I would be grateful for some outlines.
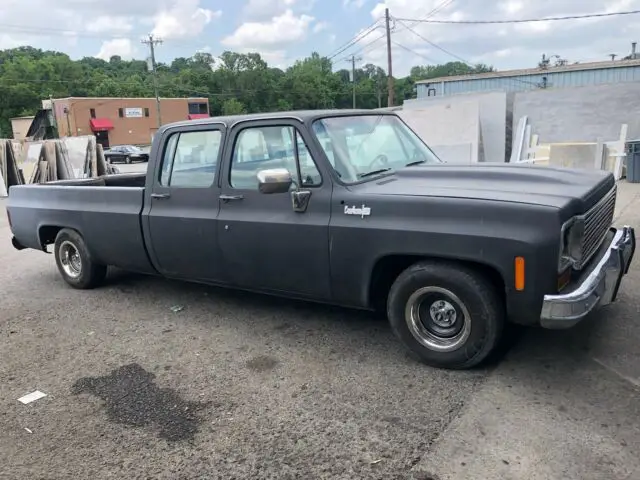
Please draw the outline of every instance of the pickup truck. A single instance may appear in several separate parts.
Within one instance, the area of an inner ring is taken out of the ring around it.
[[[104,281],[109,266],[149,274],[386,313],[394,334],[424,363],[442,368],[465,369],[480,364],[499,345],[507,322],[562,330],[578,323],[597,307],[613,302],[635,252],[635,232],[631,227],[612,228],[617,186],[610,172],[493,163],[471,165],[445,164],[396,113],[370,110],[329,110],[216,117],[162,126],[154,137],[147,174],[116,174],[94,179],[69,180],[11,187],[6,205],[15,249],[52,250],[61,276],[72,287],[89,290]]]

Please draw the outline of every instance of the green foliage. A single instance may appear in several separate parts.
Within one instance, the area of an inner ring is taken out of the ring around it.
[[[270,67],[258,53],[243,54],[227,51],[216,58],[208,53],[199,52],[188,58],[180,57],[167,64],[158,64],[158,82],[161,97],[178,97],[201,96],[209,98],[212,115],[268,111],[282,111],[298,109],[348,108],[352,106],[352,85],[349,70],[334,70],[331,61],[315,52],[285,70]],[[153,82],[145,61],[136,60],[126,61],[115,55],[107,61],[91,57],[73,61],[64,53],[40,50],[30,46],[0,51],[0,132],[11,132],[9,118],[35,114],[44,99],[53,98],[98,96],[103,97],[154,97]],[[460,62],[452,62],[442,65],[415,66],[407,78],[394,79],[396,104],[414,96],[414,84],[417,80],[453,75],[491,71],[491,67],[484,65],[472,67]],[[379,66],[368,64],[357,69],[355,76],[357,108],[385,107],[387,103],[387,79],[385,71]]]
[[[246,113],[246,108],[241,102],[234,98],[229,99],[224,101],[222,108],[222,115],[235,115],[242,114]]]

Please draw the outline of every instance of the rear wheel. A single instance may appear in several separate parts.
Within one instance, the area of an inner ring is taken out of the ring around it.
[[[62,229],[56,236],[54,247],[54,254],[58,269],[64,280],[71,286],[78,289],[89,289],[94,288],[103,282],[106,276],[107,270],[106,266],[98,264],[93,260],[86,247],[84,240],[80,234],[74,230],[70,229]]]
[[[125,163],[127,164],[131,164],[132,162],[131,158],[129,157],[131,156],[126,156],[125,159]]]
[[[441,368],[462,369],[474,367],[484,361],[499,344],[505,321],[504,305],[496,288],[487,278],[470,268],[450,263],[425,261],[413,265],[400,274],[390,289],[387,312],[391,326],[396,336],[424,363]]]

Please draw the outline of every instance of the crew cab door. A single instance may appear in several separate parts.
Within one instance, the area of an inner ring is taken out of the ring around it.
[[[282,292],[297,296],[321,299],[330,299],[329,234],[330,204],[332,185],[327,174],[322,172],[320,164],[314,160],[318,154],[308,147],[312,145],[304,127],[292,120],[264,120],[238,123],[229,133],[221,182],[222,187],[218,228],[218,235],[226,282],[245,288]],[[258,173],[266,169],[287,169],[298,185],[279,193],[263,193],[259,191]],[[299,200],[304,197],[304,204],[294,209],[293,196]],[[301,168],[298,178],[296,163],[296,149]],[[301,176],[303,185],[299,185]]]
[[[222,125],[212,124],[164,131],[157,153],[158,159],[155,163],[151,191],[147,196],[143,219],[146,223],[145,238],[155,267],[165,276],[195,280],[214,281],[219,278],[220,269],[217,240],[217,221],[220,191],[216,179],[224,132]]]

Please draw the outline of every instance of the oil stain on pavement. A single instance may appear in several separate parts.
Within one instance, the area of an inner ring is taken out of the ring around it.
[[[159,430],[159,437],[169,441],[191,440],[197,432],[199,423],[198,413],[209,405],[209,403],[184,401],[175,390],[164,388],[160,388],[153,382],[155,375],[134,363],[115,369],[107,376],[81,378],[72,385],[72,394],[90,394],[98,397],[105,402],[106,411],[110,421],[136,427],[151,427]]]

